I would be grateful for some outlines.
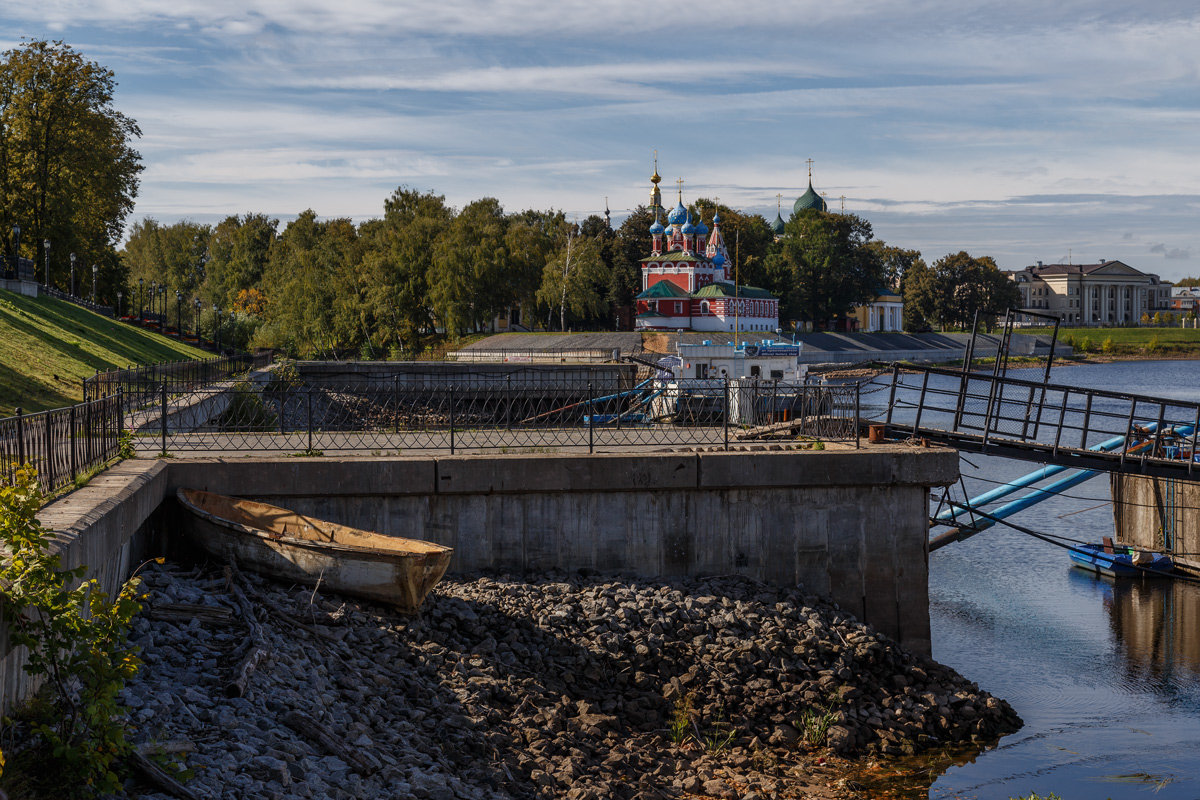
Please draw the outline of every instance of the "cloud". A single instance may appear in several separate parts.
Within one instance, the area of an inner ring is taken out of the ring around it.
[[[1191,250],[1182,248],[1169,247],[1163,243],[1155,243],[1149,248],[1149,252],[1163,255],[1164,258],[1172,260],[1187,260],[1191,258],[1192,254]]]

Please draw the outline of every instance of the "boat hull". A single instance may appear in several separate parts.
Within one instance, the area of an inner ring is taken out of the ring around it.
[[[299,515],[289,510],[265,504],[183,489],[176,495],[187,512],[184,532],[212,557],[223,560],[232,554],[239,566],[276,579],[304,584],[389,605],[408,613],[415,611],[449,566],[452,549],[432,543],[362,531]]]
[[[1150,563],[1139,566],[1134,564],[1130,554],[1123,552],[1106,553],[1102,545],[1089,544],[1073,546],[1069,553],[1073,565],[1088,570],[1111,577],[1121,578],[1134,577],[1167,577],[1173,570],[1173,562],[1169,557],[1157,553]]]

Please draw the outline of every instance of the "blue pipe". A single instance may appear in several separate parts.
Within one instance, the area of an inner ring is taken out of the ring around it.
[[[1018,499],[989,512],[989,517],[978,522],[973,528],[973,532],[978,532],[994,525],[996,520],[1005,518],[1065,490],[1084,482],[1099,474],[1099,470],[1081,470],[1075,474],[1038,489]],[[1175,430],[1182,435],[1191,434],[1192,426],[1177,426]],[[1141,449],[1151,443],[1146,441],[1135,449]],[[970,509],[961,509],[963,514]]]
[[[1052,476],[1073,468],[1069,466],[1056,466],[1044,467],[1007,484],[996,488],[967,501],[966,505],[973,508],[985,505]],[[1094,451],[1110,451],[1119,447],[1125,442],[1125,436],[1117,436],[1089,448]],[[954,506],[938,514],[935,519],[942,521],[951,521],[957,517],[967,513],[969,509],[958,506]],[[1146,427],[1152,431],[1156,429],[1158,423],[1153,423]]]

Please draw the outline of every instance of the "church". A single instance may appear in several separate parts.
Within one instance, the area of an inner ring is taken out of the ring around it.
[[[732,274],[733,267],[720,227],[720,212],[713,211],[711,232],[702,217],[694,221],[683,204],[681,188],[676,207],[666,215],[666,225],[661,220],[663,210],[659,185],[661,178],[655,169],[652,178],[650,205],[656,219],[649,229],[652,239],[651,254],[641,260],[642,292],[636,296],[636,330],[679,331],[684,330],[722,332],[747,331],[774,332],[779,329],[779,300],[764,289],[737,285]]]

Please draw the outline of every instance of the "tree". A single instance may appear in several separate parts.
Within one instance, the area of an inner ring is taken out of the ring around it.
[[[1185,287],[1195,287],[1200,286],[1200,277],[1186,277],[1175,282],[1174,286]]]
[[[429,276],[430,300],[438,320],[447,332],[461,334],[481,326],[516,300],[511,289],[507,284],[506,277],[509,255],[505,243],[508,221],[498,201],[493,198],[483,198],[468,205],[456,216],[435,246],[431,272]]]
[[[930,267],[911,270],[905,288],[904,296],[906,307],[911,303],[913,313],[943,328],[952,327],[966,328],[972,324],[976,310],[988,330],[994,325],[997,317],[1020,304],[1021,296],[1018,287],[1000,271],[991,257],[973,257],[964,251],[937,259]]]
[[[713,214],[719,212],[721,220],[720,227],[731,259],[730,272],[740,284],[766,288],[774,292],[780,291],[783,287],[771,286],[766,270],[766,258],[774,239],[774,234],[765,218],[757,214],[748,214],[706,198],[696,199],[692,207],[694,219],[702,215],[694,213],[699,209],[711,229]]]
[[[882,262],[885,274],[885,279],[888,286],[894,288],[902,294],[906,276],[910,270],[925,266],[924,262],[919,251],[906,249],[888,245],[881,240],[872,240],[865,245],[875,252]]]
[[[130,143],[141,135],[137,123],[113,108],[114,72],[86,59],[61,41],[33,40],[0,55],[0,230],[7,231],[19,223],[23,253],[40,261],[42,240],[51,240],[51,282],[65,288],[71,252],[77,253],[77,263],[89,272],[92,264],[100,266],[98,300],[113,301],[123,275],[114,253],[137,194],[140,157]]]
[[[209,226],[187,221],[182,221],[166,227],[149,217],[134,224],[120,255],[128,271],[128,278],[140,289],[139,278],[143,281],[147,291],[152,283],[167,285],[171,291],[179,290],[190,304],[203,278],[210,233]],[[177,311],[173,297],[168,304],[168,317]],[[130,299],[132,304],[140,301],[134,294]]]
[[[565,246],[545,265],[542,284],[537,294],[539,302],[558,311],[561,330],[567,330],[566,320],[568,311],[576,318],[594,317],[604,312],[606,305],[603,288],[604,280],[604,266],[597,240],[569,233]]]
[[[510,218],[505,237],[505,246],[509,255],[507,267],[508,281],[515,301],[525,311],[527,327],[531,319],[543,280],[543,273],[549,261],[563,244],[572,228],[561,211],[538,211],[529,209]]]
[[[885,283],[884,265],[876,251],[866,246],[873,234],[869,222],[853,215],[828,213],[809,209],[793,215],[786,224],[784,236],[767,257],[765,265],[770,287],[781,294],[781,316],[807,320],[818,326],[850,312],[853,306],[871,301]]]
[[[204,280],[202,300],[209,304],[214,304],[227,309],[234,301],[240,291],[255,287],[260,283],[270,258],[270,252],[277,235],[278,220],[270,218],[263,214],[247,214],[243,216],[232,215],[221,221],[211,232],[208,242],[206,261],[203,266]]]

